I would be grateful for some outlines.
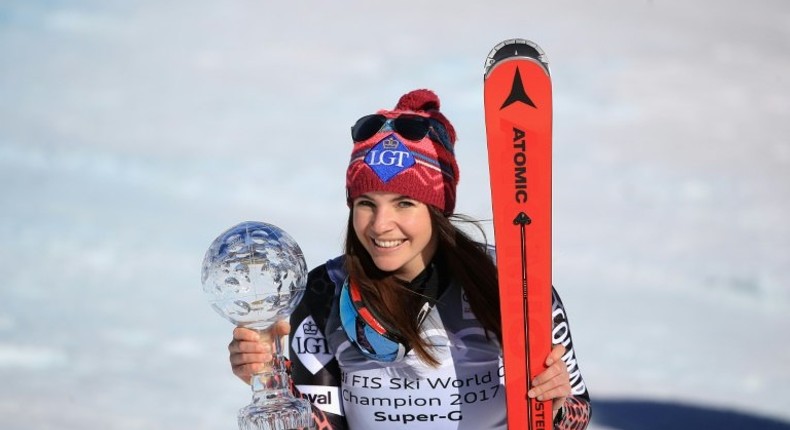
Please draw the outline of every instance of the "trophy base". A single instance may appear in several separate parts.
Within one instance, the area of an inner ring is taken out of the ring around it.
[[[238,422],[240,430],[310,430],[315,428],[310,403],[304,399],[292,397],[275,397],[267,399],[262,399],[243,408],[239,411]]]

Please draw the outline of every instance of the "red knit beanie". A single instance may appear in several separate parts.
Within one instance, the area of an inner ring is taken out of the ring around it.
[[[346,177],[347,198],[349,205],[357,197],[368,192],[390,192],[397,193],[434,206],[447,215],[454,212],[459,171],[454,154],[456,135],[453,126],[440,111],[440,101],[436,94],[426,89],[418,89],[403,95],[393,110],[381,110],[376,113],[391,120],[407,113],[426,118],[430,126],[429,132],[418,141],[406,139],[392,126],[384,126],[370,138],[355,143]]]

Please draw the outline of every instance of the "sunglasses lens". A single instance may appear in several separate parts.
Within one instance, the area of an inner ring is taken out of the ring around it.
[[[413,141],[418,141],[424,138],[428,133],[431,126],[428,119],[417,115],[401,115],[391,120],[390,118],[392,129],[404,138]],[[388,120],[385,116],[378,114],[363,116],[355,123],[351,130],[352,134],[352,138],[354,142],[361,142],[369,139],[377,133],[384,127]]]
[[[403,357],[405,354],[405,348],[399,343],[388,338],[384,335],[380,334],[369,325],[360,314],[351,297],[349,290],[349,283],[347,280],[341,289],[339,309],[341,324],[350,341],[357,346],[359,351],[364,355],[372,359],[385,362],[391,362]]]
[[[418,141],[426,136],[429,130],[430,125],[427,119],[419,116],[401,115],[393,120],[393,125],[396,132],[406,139],[414,141]]]
[[[369,356],[379,361],[390,362],[394,361],[398,358],[399,344],[388,339],[377,333],[363,322],[360,327],[362,336],[358,336],[357,340],[361,342],[363,338],[365,343],[359,342],[360,346],[368,350],[364,352]]]
[[[378,132],[386,122],[386,118],[381,115],[373,114],[375,115],[368,115],[361,118],[355,123],[351,130],[352,134],[352,138],[354,142],[360,142],[368,139]]]

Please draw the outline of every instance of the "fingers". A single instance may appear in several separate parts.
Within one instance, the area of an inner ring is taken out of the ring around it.
[[[540,401],[549,400],[555,400],[553,407],[559,409],[567,396],[571,393],[570,377],[565,364],[562,360],[562,357],[565,353],[565,349],[561,344],[553,348],[546,361],[547,368],[532,380],[532,386],[527,395]]]
[[[541,379],[539,382],[533,382],[533,386],[528,393],[529,397],[534,398],[541,401],[563,397],[567,397],[570,393],[571,388],[567,372],[557,374],[552,376],[544,372],[540,374]]]
[[[250,384],[252,376],[263,371],[264,369],[264,364],[256,363],[258,364],[249,364],[238,366],[232,367],[232,371],[234,375],[235,375],[245,383]]]
[[[567,352],[564,346],[560,344],[553,347],[550,353],[545,362],[546,366],[550,366],[557,362],[562,360],[563,355]]]
[[[228,346],[229,358],[233,373],[248,384],[253,374],[263,371],[274,357],[276,338],[288,335],[290,331],[290,324],[285,320],[276,322],[270,329],[260,331],[241,327],[234,328],[233,337]]]
[[[280,320],[272,327],[272,331],[276,334],[281,336],[285,336],[289,334],[290,332],[290,327],[291,329],[289,322],[285,320]]]
[[[267,333],[260,333],[254,330],[238,327],[233,332],[233,340],[228,344],[229,359],[233,373],[246,383],[249,383],[253,374],[258,373],[264,370],[266,363],[272,362],[274,349],[272,336]]]
[[[252,364],[265,363],[271,361],[273,357],[271,351],[256,350],[255,352],[231,352],[229,359],[232,367],[243,366],[243,365]],[[244,349],[254,349],[245,347]]]
[[[241,341],[258,341],[260,337],[258,333],[254,330],[242,327],[236,327],[233,331],[233,339]]]

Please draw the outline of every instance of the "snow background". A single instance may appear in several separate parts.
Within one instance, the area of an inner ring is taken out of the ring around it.
[[[348,128],[357,117],[393,104],[403,92],[424,86],[436,90],[459,135],[457,150],[461,172],[458,211],[482,219],[490,219],[482,108],[482,67],[487,52],[501,40],[519,36],[536,41],[548,53],[554,84],[554,277],[569,312],[582,371],[596,403],[594,429],[659,429],[650,418],[678,416],[673,428],[694,428],[683,416],[738,417],[745,427],[790,429],[790,226],[790,76],[790,4],[780,0],[738,1],[644,0],[433,2],[338,2],[47,0],[4,0],[0,5],[0,380],[0,429],[234,429],[236,410],[249,402],[250,390],[230,373],[226,349],[232,327],[209,308],[199,286],[200,261],[210,241],[225,228],[244,220],[261,220],[281,226],[299,242],[311,267],[339,253],[345,224],[344,171],[350,151]]]

